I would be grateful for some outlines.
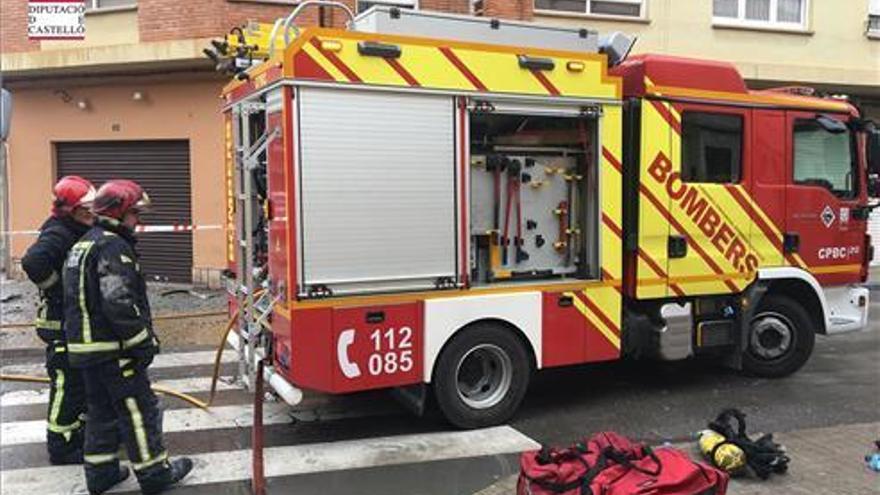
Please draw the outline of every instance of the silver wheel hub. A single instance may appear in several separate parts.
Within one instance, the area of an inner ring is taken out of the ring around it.
[[[474,347],[462,356],[456,367],[456,390],[460,399],[468,406],[474,409],[485,409],[495,406],[504,399],[511,387],[513,368],[511,359],[504,350],[493,344],[481,344]]]
[[[752,322],[749,343],[750,349],[753,354],[762,359],[771,360],[780,358],[790,350],[794,339],[794,328],[789,319],[779,313],[763,313],[756,316]]]

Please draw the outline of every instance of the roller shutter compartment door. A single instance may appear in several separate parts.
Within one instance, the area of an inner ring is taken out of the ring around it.
[[[116,141],[70,142],[56,144],[58,178],[65,175],[79,175],[92,181],[98,187],[110,179],[128,179],[138,182],[148,193],[153,203],[153,210],[143,216],[143,224],[151,225],[191,224],[191,187],[189,145],[187,140],[153,140],[147,141]],[[141,258],[141,267],[148,280],[157,280],[188,283],[192,280],[192,234],[188,232],[154,232],[138,234],[137,248]]]
[[[326,286],[336,294],[357,293],[380,290],[421,290],[434,288],[439,279],[455,279],[457,261],[455,142],[454,104],[452,97],[316,88],[303,88],[299,94],[299,160],[301,228],[301,287]]]

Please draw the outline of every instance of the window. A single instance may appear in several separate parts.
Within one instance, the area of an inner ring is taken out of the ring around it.
[[[713,0],[713,20],[714,24],[753,27],[763,27],[805,30],[806,26],[808,0]]]
[[[719,183],[738,183],[741,175],[743,128],[743,118],[737,115],[685,112],[682,116],[682,180],[686,182]]]
[[[374,6],[380,6],[404,8],[413,9],[418,8],[418,0],[357,0],[357,13],[359,14]]]
[[[94,10],[115,9],[131,7],[137,7],[137,0],[85,0],[87,10]]]
[[[644,0],[535,0],[535,9],[544,11],[559,12],[626,17],[641,18],[645,17]]]
[[[853,140],[851,132],[847,129],[841,132],[831,132],[815,120],[797,120],[794,129],[794,183],[824,187],[839,197],[853,197],[857,189],[855,161],[853,157]]]
[[[484,16],[484,0],[470,0],[470,10],[472,15],[477,16]]]
[[[868,37],[880,39],[880,0],[870,0],[869,5],[867,28]]]

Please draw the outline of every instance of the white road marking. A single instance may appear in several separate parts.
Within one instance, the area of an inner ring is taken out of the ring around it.
[[[266,477],[275,477],[333,471],[514,453],[539,447],[538,443],[508,425],[480,430],[397,436],[293,446],[266,448],[264,454]],[[38,493],[44,495],[67,495],[84,492],[82,469],[79,465],[8,470],[0,473],[0,485],[10,493]],[[251,450],[239,450],[193,455],[195,469],[181,484],[188,486],[239,481],[251,479]],[[132,477],[111,492],[137,490],[136,483]]]
[[[49,396],[49,388],[39,388],[41,389],[18,390],[6,392],[0,398],[0,407],[5,407],[48,404]],[[184,393],[197,393],[210,391],[211,381],[211,377],[201,377],[197,378],[191,378],[164,380],[160,380],[153,382],[153,384],[169,388]],[[217,382],[217,391],[224,391],[241,389],[242,388],[225,382],[222,379]]]
[[[192,366],[213,364],[215,357],[215,351],[203,351],[176,353],[170,353],[160,354],[155,357],[153,362],[150,366],[150,370]],[[5,374],[20,374],[45,376],[45,367],[43,363],[28,363],[3,366],[0,371]],[[226,363],[236,362],[238,358],[234,350],[226,349],[222,357],[221,362]]]
[[[220,406],[210,408],[208,411],[192,408],[164,411],[164,433],[187,431],[203,431],[237,427],[242,428],[252,426],[252,404],[244,405]],[[0,428],[0,446],[5,447],[9,446],[45,442],[46,424],[44,420],[36,420],[1,423]],[[277,424],[283,424],[291,421],[289,405],[282,403],[265,403],[264,408],[264,424],[268,425]]]

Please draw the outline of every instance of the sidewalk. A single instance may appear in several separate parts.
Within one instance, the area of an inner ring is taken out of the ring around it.
[[[872,447],[875,440],[880,439],[880,423],[869,423],[802,430],[774,435],[775,440],[785,445],[791,457],[789,474],[771,477],[767,482],[749,478],[733,480],[728,491],[728,495],[814,495],[818,494],[851,495],[880,495],[880,474],[869,471],[865,466],[864,457]],[[473,495],[509,495],[516,493],[516,476],[507,478]],[[701,458],[694,444],[680,444],[675,446],[688,452],[695,459]]]

